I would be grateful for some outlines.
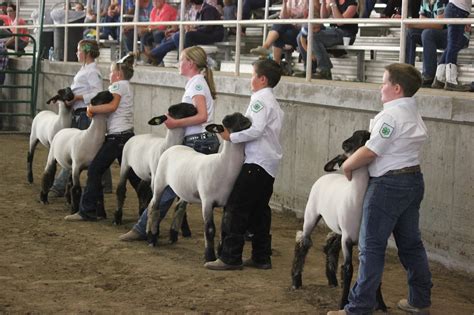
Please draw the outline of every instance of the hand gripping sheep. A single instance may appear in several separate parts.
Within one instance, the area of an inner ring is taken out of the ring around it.
[[[177,195],[184,200],[191,203],[201,203],[205,232],[205,261],[212,261],[216,259],[214,246],[215,227],[212,208],[225,205],[244,161],[244,144],[225,141],[221,153],[206,155],[195,151],[191,148],[184,146],[173,146],[164,152],[159,161],[154,182],[153,197],[148,208],[147,234],[151,244],[156,247],[160,217],[158,209],[159,199],[166,186],[170,186]],[[221,133],[226,127],[231,133],[246,129],[251,126],[251,120],[239,113],[226,116],[223,120],[223,126],[212,124],[206,127],[207,132]]]
[[[53,111],[45,110],[38,113],[33,120],[31,129],[28,154],[27,159],[27,177],[29,183],[33,183],[33,175],[32,166],[35,149],[38,143],[41,142],[48,150],[54,137],[59,130],[70,127],[72,119],[72,111],[71,107],[66,106],[64,102],[72,100],[74,95],[69,87],[64,89],[59,90],[57,95],[47,101],[47,105],[53,102],[58,104],[58,114],[54,113]]]
[[[93,116],[91,124],[87,130],[81,130],[74,128],[67,128],[59,131],[54,138],[50,149],[47,162],[42,180],[42,189],[40,195],[40,199],[42,203],[48,203],[48,192],[53,183],[56,170],[56,163],[58,163],[64,168],[72,171],[72,180],[73,186],[70,193],[72,209],[72,213],[79,211],[79,202],[81,194],[80,177],[81,171],[87,168],[104,142],[106,130],[107,114],[98,114]],[[111,102],[113,98],[112,94],[108,91],[102,91],[95,96],[91,101],[91,105],[96,105],[105,104]],[[67,191],[66,195],[67,199],[69,195]]]
[[[304,217],[303,231],[297,231],[296,238],[295,254],[292,269],[292,286],[296,289],[302,287],[302,273],[306,256],[312,244],[311,234],[321,217],[330,229],[341,236],[344,261],[342,268],[343,293],[340,304],[341,310],[348,302],[348,295],[353,272],[352,257],[352,248],[358,241],[364,196],[367,190],[369,175],[366,166],[353,171],[353,178],[349,182],[343,174],[330,174],[320,177],[312,187],[306,207]],[[370,138],[370,133],[366,131],[356,131],[350,138],[344,141],[342,147],[344,151],[344,155],[339,155],[325,165],[324,169],[329,172],[335,171],[334,167],[337,163],[340,167],[344,161]],[[327,255],[326,264],[326,273],[330,286],[337,286],[336,272],[340,245],[339,237],[330,237],[324,251]],[[386,311],[386,307],[379,286],[377,294],[378,309]]]
[[[114,223],[118,225],[122,224],[123,207],[126,195],[126,184],[129,172],[133,170],[138,177],[142,180],[138,188],[137,193],[139,201],[139,214],[141,214],[151,200],[152,192],[150,189],[150,185],[153,181],[158,162],[161,155],[169,147],[183,143],[185,128],[175,128],[173,129],[168,129],[165,138],[150,134],[137,135],[128,140],[123,149],[120,173],[120,179],[118,184],[116,193],[117,199],[117,208],[114,215]],[[168,112],[171,117],[178,119],[193,116],[197,114],[197,109],[193,104],[185,103],[180,103],[169,107]],[[159,125],[166,121],[167,116],[163,115],[152,118],[148,123],[151,125]]]

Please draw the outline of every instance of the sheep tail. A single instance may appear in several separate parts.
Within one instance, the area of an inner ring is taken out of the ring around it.
[[[298,231],[296,235],[295,253],[294,256],[291,273],[292,277],[292,286],[295,290],[302,286],[302,274],[306,256],[308,252],[312,245],[311,237],[304,237],[302,231]]]

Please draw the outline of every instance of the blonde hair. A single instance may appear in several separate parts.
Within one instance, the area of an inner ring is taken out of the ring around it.
[[[209,87],[212,98],[216,100],[216,94],[217,96],[212,70],[208,67],[207,62],[207,55],[203,48],[197,46],[193,46],[187,48],[182,51],[182,56],[194,62],[197,67],[199,71],[204,77]]]
[[[94,40],[82,40],[78,42],[80,50],[94,59],[96,59],[100,54],[98,43]]]

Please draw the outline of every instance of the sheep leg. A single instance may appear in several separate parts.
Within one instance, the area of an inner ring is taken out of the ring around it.
[[[205,261],[207,262],[216,260],[215,250],[214,243],[214,239],[216,231],[214,222],[213,213],[213,207],[208,205],[203,208],[203,213],[205,232],[205,254],[204,252]],[[205,203],[203,200],[203,206]]]
[[[169,240],[171,244],[178,242],[178,233],[180,226],[184,237],[191,237],[191,232],[187,220],[186,212],[187,202],[181,200],[176,206],[170,230]]]
[[[122,176],[122,173],[116,191],[117,209],[115,210],[113,224],[118,225],[122,225],[123,207],[126,196],[126,180],[127,176]]]
[[[81,199],[82,190],[80,184],[80,172],[77,167],[73,166],[72,175],[72,180],[73,186],[71,190],[71,213],[73,214],[79,211],[80,197]]]
[[[141,215],[148,205],[153,196],[153,192],[152,192],[150,184],[148,181],[145,181],[141,180],[136,190],[139,203],[139,213],[140,217]]]
[[[351,282],[353,274],[352,255],[352,250],[354,243],[352,240],[343,238],[345,240],[342,242],[343,246],[344,263],[341,271],[342,273],[343,289],[343,293],[341,299],[340,305],[340,309],[343,309],[348,302],[348,298],[350,287]]]
[[[381,291],[381,287],[382,283],[381,282],[378,288],[376,293],[376,297],[377,305],[375,309],[378,310],[380,310],[384,312],[387,312],[387,307],[384,301],[383,296]]]
[[[70,176],[66,185],[65,190],[65,196],[67,204],[71,206],[72,204],[72,195],[71,197],[72,191],[72,187],[73,185],[72,180],[72,176]]]
[[[159,197],[157,201],[156,199],[156,195],[155,194],[150,203],[148,207],[148,208],[147,233],[147,237],[149,245],[150,246],[156,247],[158,239],[159,231],[159,225],[160,217],[158,208],[159,202],[158,203]]]
[[[336,233],[332,232],[327,235],[326,244],[323,249],[323,250],[326,255],[326,276],[328,280],[328,285],[331,287],[338,287],[337,273],[338,261],[339,257],[339,253],[341,249],[341,235]]]
[[[28,181],[30,184],[33,183],[33,174],[32,167],[35,149],[39,141],[40,140],[36,139],[32,141],[30,141],[30,147],[27,156],[27,177]]]
[[[294,256],[291,273],[292,277],[292,288],[297,289],[301,288],[302,284],[302,274],[304,266],[306,256],[308,252],[312,245],[311,237],[303,237],[303,231],[298,231],[296,235],[295,253]]]
[[[48,193],[53,184],[54,180],[54,175],[55,177],[57,163],[56,160],[52,160],[46,167],[46,168],[43,174],[42,181],[42,188],[40,194],[40,199],[43,204],[48,204]]]
[[[187,218],[187,214],[185,211],[183,218],[181,226],[182,236],[186,238],[189,237],[191,237],[192,233],[191,233]]]

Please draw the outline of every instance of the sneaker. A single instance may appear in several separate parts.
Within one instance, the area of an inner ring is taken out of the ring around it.
[[[80,212],[76,212],[75,214],[65,216],[64,219],[67,221],[85,221],[85,219],[78,213]]]
[[[471,90],[471,85],[455,84],[448,82],[445,83],[444,89],[449,91],[466,92],[470,92]]]
[[[146,240],[146,237],[143,236],[134,229],[133,228],[128,232],[119,236],[119,240],[122,241],[128,242],[133,241],[137,241]]]
[[[344,311],[346,310],[340,310],[336,311],[331,311],[327,312],[327,315],[344,315],[348,314]]]
[[[64,193],[62,193],[54,189],[50,189],[50,191],[48,193],[48,198],[59,198],[64,196]]]
[[[423,308],[418,308],[411,305],[409,303],[407,300],[408,299],[402,299],[397,303],[397,307],[401,310],[402,310],[410,314],[420,314],[429,315],[430,313],[430,309],[429,307]]]
[[[261,55],[266,56],[270,54],[272,52],[268,49],[266,49],[261,46],[258,46],[258,47],[251,49],[250,52],[251,53],[255,55]]]
[[[204,265],[205,268],[212,270],[220,271],[231,270],[242,270],[243,268],[244,267],[240,264],[241,265],[233,265],[227,264],[221,260],[220,259],[216,259],[215,261],[210,262],[206,262]]]
[[[332,80],[332,75],[331,70],[321,70],[321,71],[311,76],[315,79]]]
[[[272,265],[270,261],[270,263],[259,263],[255,262],[252,258],[248,258],[243,261],[243,266],[248,267],[265,270],[272,269]]]
[[[423,78],[422,81],[422,87],[425,88],[430,88],[432,85],[434,81],[434,79],[433,78],[429,79],[431,78]]]

